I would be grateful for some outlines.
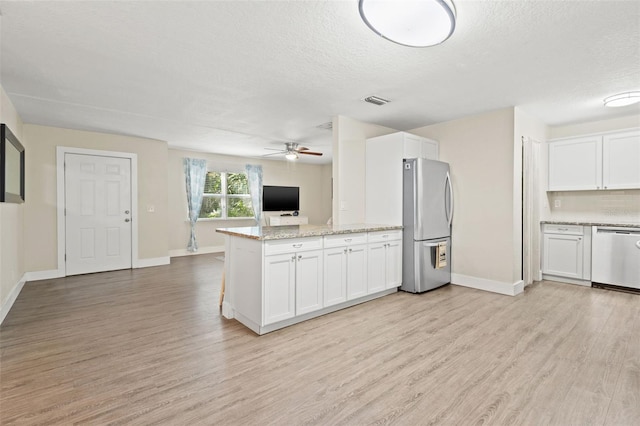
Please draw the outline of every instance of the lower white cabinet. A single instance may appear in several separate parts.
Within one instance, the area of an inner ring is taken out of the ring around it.
[[[313,250],[302,252],[294,252],[276,255],[265,256],[264,291],[264,323],[268,324],[291,318],[295,316],[321,309],[323,305],[322,295],[323,291],[323,250]]]
[[[368,293],[374,293],[382,290],[400,286],[402,282],[402,240],[393,240],[382,243],[373,243],[368,245],[368,285]]]
[[[324,306],[330,306],[367,295],[367,247],[364,243],[356,245],[326,249],[324,251]]]
[[[296,281],[295,254],[291,253],[287,253],[279,255],[265,256],[264,279],[264,323],[267,324],[291,318],[295,316],[295,287]]]
[[[582,225],[568,225],[546,224],[543,227],[543,241],[542,268],[543,278],[559,281],[564,281],[576,284],[590,285],[591,271],[591,238],[590,229],[585,230]]]
[[[577,279],[582,279],[583,241],[583,237],[574,235],[544,234],[544,262],[543,273]]]

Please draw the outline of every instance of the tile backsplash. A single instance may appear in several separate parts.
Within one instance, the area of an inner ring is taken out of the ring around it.
[[[604,191],[578,191],[556,192],[547,192],[548,203],[549,207],[543,216],[548,220],[558,220],[615,223],[640,223],[640,190],[608,190]]]

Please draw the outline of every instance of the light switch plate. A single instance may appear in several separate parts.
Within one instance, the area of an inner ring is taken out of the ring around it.
[[[148,205],[147,207],[147,211],[150,213],[154,213],[155,211],[155,206],[153,205]]]

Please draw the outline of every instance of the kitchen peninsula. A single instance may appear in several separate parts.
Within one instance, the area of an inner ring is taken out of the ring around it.
[[[258,334],[264,334],[309,319],[397,292],[402,280],[402,226],[362,224],[345,225],[311,225],[263,227],[220,228],[216,231],[226,235],[225,254],[226,288],[222,314],[227,318],[234,318]]]

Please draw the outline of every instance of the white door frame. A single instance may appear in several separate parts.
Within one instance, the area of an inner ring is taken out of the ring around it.
[[[66,264],[65,260],[66,244],[66,234],[64,209],[66,204],[65,199],[65,175],[64,162],[66,153],[75,154],[114,157],[128,159],[131,161],[131,210],[132,226],[131,230],[132,234],[131,244],[132,268],[139,268],[138,249],[138,190],[137,167],[137,154],[133,153],[96,150],[70,147],[58,146],[56,149],[57,156],[56,160],[57,172],[57,230],[58,276],[62,277],[66,276]]]

